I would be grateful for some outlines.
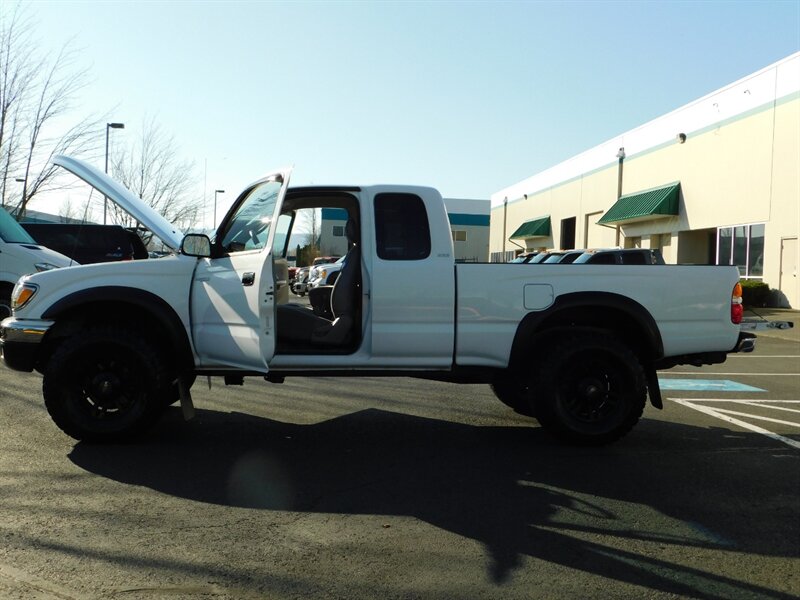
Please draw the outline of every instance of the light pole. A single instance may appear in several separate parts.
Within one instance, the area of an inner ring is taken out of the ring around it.
[[[217,200],[217,195],[221,193],[225,193],[225,191],[223,190],[215,190],[214,203],[214,212],[213,217],[212,228],[216,228],[216,220]]]
[[[105,168],[104,172],[108,174],[109,141],[109,135],[110,129],[123,129],[125,125],[122,123],[118,123],[107,123],[106,128],[105,158]],[[107,220],[107,196],[104,195],[104,203],[103,224],[106,224]]]

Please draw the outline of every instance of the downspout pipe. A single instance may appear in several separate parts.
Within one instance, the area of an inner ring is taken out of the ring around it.
[[[622,193],[624,160],[626,156],[624,147],[620,147],[617,154],[618,162],[618,178],[617,201],[621,198]],[[621,232],[620,225],[616,225],[615,230],[615,245],[620,248]]]
[[[506,262],[506,249],[507,227],[507,208],[508,200],[507,195],[504,199],[504,204],[503,227],[503,246],[502,248],[503,258],[502,262]]]

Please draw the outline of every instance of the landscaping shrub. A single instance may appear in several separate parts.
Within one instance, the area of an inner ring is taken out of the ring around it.
[[[742,279],[740,282],[742,286],[743,294],[743,304],[747,307],[764,307],[767,303],[770,291],[769,286],[764,282],[756,280],[750,280]]]

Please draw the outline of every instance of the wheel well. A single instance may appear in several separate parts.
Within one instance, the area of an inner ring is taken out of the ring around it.
[[[7,282],[1,281],[0,282],[0,295],[2,295],[2,293],[7,292],[9,296],[13,290],[15,284]]]
[[[651,363],[663,354],[663,348],[659,332],[649,313],[639,314],[628,306],[622,306],[615,303],[566,306],[543,313],[531,313],[521,322],[514,340],[510,362],[510,367],[529,368],[531,358],[544,356],[548,350],[548,346],[564,336],[581,332],[590,332],[613,336],[630,348],[643,364]],[[637,304],[640,309],[645,310]]]
[[[114,324],[142,335],[147,340],[159,348],[167,349],[162,356],[171,369],[189,370],[193,368],[193,358],[187,335],[176,315],[169,316],[135,302],[127,302],[123,300],[100,300],[90,301],[68,308],[49,318],[55,318],[56,323],[47,334],[38,361],[38,365],[44,365],[60,343],[69,337],[96,324]]]

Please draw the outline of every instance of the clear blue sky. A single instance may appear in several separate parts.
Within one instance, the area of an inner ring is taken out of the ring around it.
[[[105,113],[113,108],[110,119],[127,123],[115,136],[135,136],[145,115],[153,116],[178,142],[183,156],[197,165],[199,195],[207,163],[207,190],[225,188],[225,208],[246,184],[272,168],[294,164],[293,183],[410,183],[436,186],[446,197],[481,198],[764,67],[800,49],[800,1],[717,2],[113,2],[40,1],[29,6],[45,49],[57,49],[71,37],[82,50],[81,59],[94,80],[81,98],[81,111]]]

